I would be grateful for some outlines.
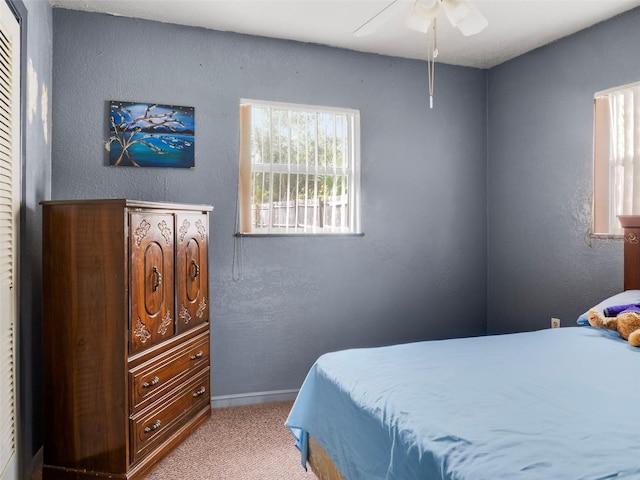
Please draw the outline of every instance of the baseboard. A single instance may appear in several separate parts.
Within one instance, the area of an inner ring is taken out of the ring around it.
[[[293,389],[291,390],[282,390],[259,392],[254,392],[231,395],[212,396],[211,401],[212,408],[220,408],[237,406],[241,406],[266,403],[280,401],[290,401],[295,399],[299,389]]]

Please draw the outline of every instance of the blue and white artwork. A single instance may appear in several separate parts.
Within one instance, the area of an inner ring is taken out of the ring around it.
[[[193,107],[176,106],[134,102],[110,101],[109,137],[110,165],[121,166],[194,168],[194,146],[195,124]]]

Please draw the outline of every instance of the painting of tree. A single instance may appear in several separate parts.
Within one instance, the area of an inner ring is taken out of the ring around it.
[[[193,107],[175,106],[134,102],[110,101],[109,135],[108,141],[110,164],[115,166],[156,167],[194,168],[194,146],[195,124]]]

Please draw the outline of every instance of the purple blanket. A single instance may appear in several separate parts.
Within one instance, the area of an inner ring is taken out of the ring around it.
[[[629,304],[625,305],[621,305],[608,307],[604,309],[603,313],[605,317],[615,317],[621,313],[628,311],[633,311],[640,312],[640,304]]]

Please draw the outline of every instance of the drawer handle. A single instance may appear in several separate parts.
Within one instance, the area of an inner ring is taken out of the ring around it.
[[[191,356],[190,358],[191,360],[195,360],[203,357],[203,351],[200,351],[196,354]]]
[[[159,287],[162,283],[162,276],[160,272],[158,270],[156,266],[153,266],[152,270],[152,274],[153,278],[152,281],[152,291],[155,292],[157,291]]]
[[[158,384],[160,380],[159,377],[155,376],[154,377],[150,382],[148,381],[147,381],[142,384],[142,388],[148,388],[154,386]]]
[[[206,391],[206,389],[203,385],[200,389],[193,393],[193,397],[197,397],[203,395]]]
[[[161,421],[158,419],[153,425],[146,427],[145,427],[144,431],[145,433],[149,433],[156,430],[160,428],[161,424]]]
[[[192,259],[191,262],[191,273],[190,273],[192,281],[196,279],[200,274],[200,267],[194,259]]]

